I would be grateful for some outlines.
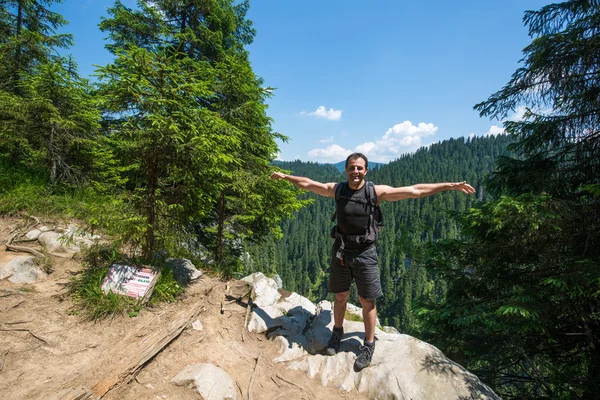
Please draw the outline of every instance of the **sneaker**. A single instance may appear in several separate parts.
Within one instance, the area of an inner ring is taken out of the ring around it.
[[[343,327],[339,328],[334,327],[330,338],[327,345],[326,352],[327,355],[332,356],[336,354],[339,350],[341,344],[341,340],[344,334]]]
[[[354,370],[357,372],[369,366],[372,360],[373,355],[375,347],[375,342],[369,345],[366,341],[364,345],[360,346],[359,350],[359,354],[355,361]]]

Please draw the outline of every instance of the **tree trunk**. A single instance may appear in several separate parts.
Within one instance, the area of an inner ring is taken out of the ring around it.
[[[147,221],[146,242],[144,247],[143,256],[150,263],[154,251],[155,243],[156,213],[156,194],[158,178],[157,175],[157,162],[156,157],[154,154],[150,159],[147,171],[148,171],[147,202],[146,208],[147,216]]]
[[[15,61],[13,75],[13,83],[15,91],[19,91],[17,83],[19,79],[20,64],[21,52],[21,46],[19,42],[18,43],[22,29],[23,19],[23,6],[24,0],[19,0],[17,7],[17,15],[15,31],[15,36],[17,40],[17,46],[15,50]]]
[[[50,130],[49,142],[48,146],[50,159],[50,180],[51,184],[54,184],[56,180],[56,176],[57,164],[55,148],[54,144],[56,124],[52,122]]]
[[[216,263],[221,263],[223,256],[223,236],[225,207],[224,191],[221,191],[220,193],[218,211],[218,225],[217,238],[215,258]]]

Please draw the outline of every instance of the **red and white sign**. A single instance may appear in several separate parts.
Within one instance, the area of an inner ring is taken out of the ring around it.
[[[107,294],[112,291],[117,294],[123,295],[137,299],[144,298],[153,287],[158,277],[158,273],[152,269],[146,266],[133,266],[118,264],[114,264],[110,267],[102,285],[102,290]]]

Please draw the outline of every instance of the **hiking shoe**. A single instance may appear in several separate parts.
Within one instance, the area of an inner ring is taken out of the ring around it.
[[[359,350],[359,354],[355,361],[354,368],[355,371],[358,372],[365,368],[369,366],[372,360],[373,355],[375,347],[375,342],[369,344],[365,341],[364,345],[360,346]]]
[[[341,340],[344,334],[343,327],[339,328],[334,327],[330,338],[327,345],[326,352],[327,355],[332,356],[336,354],[340,350]]]

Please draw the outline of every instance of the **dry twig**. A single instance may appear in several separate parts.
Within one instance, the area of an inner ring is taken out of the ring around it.
[[[261,357],[260,353],[258,357],[257,357],[253,372],[249,383],[248,392],[248,400],[251,400],[252,398],[251,391],[254,380],[259,362]]]
[[[235,382],[237,387],[238,387],[238,390],[240,391],[240,395],[243,399],[243,392],[241,387],[239,383],[240,382],[235,381],[237,382]]]
[[[12,306],[6,308],[5,311],[9,310],[10,309],[16,308],[21,305],[21,304],[25,302],[25,300],[23,300],[19,302]]]
[[[285,379],[278,374],[276,374],[276,377],[285,382],[296,387],[301,390],[305,393],[311,393],[308,391],[303,387]]]
[[[30,329],[22,328],[8,329],[4,328],[0,328],[0,331],[23,331],[28,332],[35,338],[43,342],[48,345],[50,345],[47,341],[33,333]]]

